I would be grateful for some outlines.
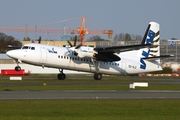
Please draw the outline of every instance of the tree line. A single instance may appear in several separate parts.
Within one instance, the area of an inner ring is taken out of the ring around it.
[[[115,42],[121,41],[125,41],[128,42],[126,41],[137,40],[142,40],[142,36],[141,35],[137,35],[125,33],[121,33],[119,34],[115,34],[113,40]],[[93,36],[88,39],[86,40],[89,41],[105,41],[103,40],[108,41],[104,39],[99,36]]]
[[[0,53],[6,53],[9,49],[6,47],[9,45],[16,46],[20,46],[23,44],[18,40],[13,37],[14,36],[9,36],[3,33],[0,33]]]

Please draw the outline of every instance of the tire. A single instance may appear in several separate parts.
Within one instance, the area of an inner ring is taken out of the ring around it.
[[[61,80],[65,80],[66,76],[67,75],[59,73],[57,76],[58,79]]]
[[[102,74],[100,73],[95,73],[94,75],[94,79],[97,80],[101,80],[102,78]]]
[[[20,71],[21,69],[21,67],[20,66],[16,66],[15,69],[15,71]]]

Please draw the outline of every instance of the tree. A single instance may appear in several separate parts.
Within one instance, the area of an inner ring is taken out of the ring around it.
[[[114,38],[115,43],[116,42],[121,41],[125,41],[138,40],[142,40],[142,36],[141,35],[137,35],[131,34],[131,35],[127,33],[126,34],[124,33],[119,33],[121,34],[116,34]]]
[[[141,35],[136,35],[134,40],[142,40],[143,39]]]
[[[125,34],[124,33],[120,33],[119,36],[119,40],[124,41],[125,39]]]
[[[30,38],[29,37],[25,38],[27,37],[24,37],[23,41],[30,41]]]
[[[119,38],[117,34],[114,36],[114,41],[117,42],[119,41]]]
[[[126,33],[125,36],[125,41],[131,41],[131,38],[130,34]]]
[[[22,45],[20,41],[16,40],[14,37],[5,35],[4,33],[0,33],[0,53],[4,53],[8,51],[9,49],[7,47],[8,45],[17,46],[21,46]]]
[[[103,39],[99,36],[93,36],[88,39],[86,40],[89,41],[104,41],[104,39]]]

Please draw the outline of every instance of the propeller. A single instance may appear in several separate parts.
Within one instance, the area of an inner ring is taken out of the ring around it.
[[[83,45],[81,44],[80,44],[76,46],[77,40],[77,36],[75,36],[74,43],[74,44],[73,46],[69,40],[67,41],[71,48],[70,48],[72,52],[73,50],[74,55],[77,56],[78,54],[77,49],[78,49]]]
[[[41,36],[39,36],[38,43],[39,45],[41,42]]]
[[[70,47],[74,47],[73,46],[69,40],[67,41],[70,46]]]
[[[76,37],[75,35],[74,44],[73,46],[69,40],[67,41],[70,46],[71,47],[75,47],[76,45],[77,40],[77,36]],[[79,46],[79,45],[78,44],[78,46]]]
[[[77,38],[77,36],[75,36],[74,42],[74,46],[76,46]]]
[[[75,49],[79,49],[82,45],[83,44],[79,44],[79,45],[75,47]]]

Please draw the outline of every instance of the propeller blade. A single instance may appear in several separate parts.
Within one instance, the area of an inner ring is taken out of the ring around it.
[[[75,49],[79,49],[82,45],[83,44],[79,44],[79,45],[75,47]]]
[[[73,46],[69,40],[67,41],[70,46],[70,47],[74,47]]]
[[[38,40],[38,44],[42,43],[41,42],[41,35]]]
[[[74,42],[74,46],[76,46],[77,38],[77,36],[75,36]]]

